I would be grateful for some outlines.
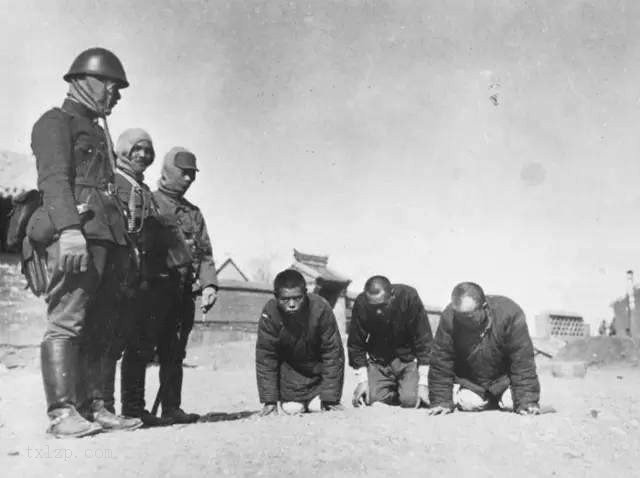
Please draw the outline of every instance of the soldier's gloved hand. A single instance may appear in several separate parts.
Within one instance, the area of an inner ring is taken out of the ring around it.
[[[69,273],[74,273],[85,272],[88,268],[89,256],[87,248],[86,240],[81,230],[77,229],[66,229],[61,232],[58,242],[59,247],[58,268],[63,271]]]
[[[449,407],[443,406],[435,406],[428,409],[427,410],[427,414],[431,416],[449,414],[453,412],[453,409]]]
[[[217,294],[216,289],[212,286],[207,286],[202,290],[201,303],[201,309],[202,313],[206,313],[215,303],[217,299]]]
[[[329,402],[321,401],[321,410],[324,411],[344,411],[345,409],[343,405],[338,402]]]
[[[370,391],[368,381],[363,381],[357,385],[355,389],[353,394],[352,403],[354,407],[358,407],[367,405],[370,405]]]
[[[531,405],[526,407],[518,409],[517,413],[521,415],[539,415],[540,413],[540,407],[537,405]]]
[[[258,417],[262,417],[273,414],[278,414],[278,410],[277,403],[265,403],[260,413],[259,411]]]
[[[423,404],[427,406],[429,405],[429,393],[428,386],[423,384],[419,384],[418,386],[418,390],[416,403],[415,408],[419,408]]]

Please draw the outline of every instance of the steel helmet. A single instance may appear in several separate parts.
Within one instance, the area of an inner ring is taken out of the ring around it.
[[[84,75],[88,75],[105,78],[117,82],[119,88],[125,88],[129,86],[124,69],[120,61],[115,54],[108,50],[103,48],[96,47],[85,50],[76,57],[67,73],[63,77],[65,81],[70,82],[73,77]]]

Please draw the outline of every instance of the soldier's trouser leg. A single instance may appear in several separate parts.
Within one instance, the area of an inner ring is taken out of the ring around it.
[[[186,349],[189,335],[193,327],[195,316],[195,302],[191,293],[191,285],[187,284],[180,287],[179,293],[163,323],[158,349],[160,360],[160,373],[162,416],[167,418],[174,417],[176,421],[186,423],[195,422],[200,417],[196,414],[187,414],[181,410],[181,394],[183,378],[183,361],[186,355]]]
[[[181,402],[181,397],[183,378],[183,363],[186,356],[186,351],[189,337],[194,325],[195,317],[195,301],[191,290],[192,286],[189,284],[184,292],[181,302],[176,355],[176,360],[172,362],[176,368],[176,372],[175,401],[177,408],[180,408]]]
[[[147,363],[141,359],[135,351],[126,349],[123,358],[121,366],[121,409],[123,415],[131,417],[141,417],[145,408],[145,390],[146,368]]]
[[[48,321],[41,347],[41,367],[47,403],[47,410],[52,422],[48,432],[60,437],[89,435],[100,431],[101,427],[87,421],[76,412],[82,397],[78,396],[79,386],[83,381],[79,348],[85,333],[85,321],[89,305],[99,286],[102,271],[91,262],[88,271],[75,274],[66,273],[58,269],[59,244],[55,242],[47,248],[47,267],[50,280],[46,295]],[[89,247],[90,253],[95,249],[90,242]]]
[[[157,340],[158,332],[155,328],[156,321],[151,308],[153,297],[148,291],[140,291],[132,301],[131,308],[131,313],[127,318],[132,326],[131,333],[127,335],[127,339],[121,365],[121,399],[123,415],[133,417],[142,417],[145,407],[145,384],[147,364],[151,361]]]
[[[389,405],[398,405],[397,379],[391,365],[383,365],[375,363],[370,363],[368,367],[368,379],[371,397],[370,398],[370,403],[379,402]]]
[[[163,412],[171,406],[176,406],[175,387],[177,368],[174,363],[177,359],[179,317],[180,301],[181,294],[179,290],[180,285],[178,281],[171,279],[159,286],[158,290],[164,292],[159,295],[158,300],[164,300],[164,312],[158,318],[158,326],[157,349],[159,364],[160,401]]]
[[[397,377],[398,389],[398,396],[401,407],[408,408],[415,408],[418,398],[417,394],[419,377],[416,361],[406,363],[396,359],[391,364]]]
[[[113,393],[115,373],[115,367],[121,348],[119,328],[122,326],[119,305],[123,297],[122,283],[128,264],[128,249],[124,247],[110,244],[92,251],[92,260],[97,267],[102,269],[102,280],[96,294],[96,298],[89,306],[86,321],[86,332],[83,347],[85,366],[85,374],[86,394],[83,408],[87,415],[100,424],[107,430],[135,429],[143,424],[135,419],[126,419],[116,416],[108,407],[109,401],[113,405]]]

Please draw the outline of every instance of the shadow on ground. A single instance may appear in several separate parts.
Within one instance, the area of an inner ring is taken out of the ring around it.
[[[225,412],[210,412],[206,414],[201,416],[198,422],[213,422],[232,421],[245,419],[253,416],[257,415],[258,411],[242,411],[240,412],[227,413]]]

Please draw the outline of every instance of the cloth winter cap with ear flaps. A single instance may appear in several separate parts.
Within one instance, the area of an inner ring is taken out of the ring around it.
[[[143,174],[135,170],[132,166],[130,160],[130,153],[134,146],[143,141],[147,143],[153,150],[153,143],[150,136],[145,130],[138,128],[132,128],[124,131],[118,138],[115,148],[117,166],[135,177],[139,180],[143,180]],[[150,165],[153,161],[153,157],[149,164]]]
[[[130,153],[134,146],[141,141],[147,141],[153,148],[153,143],[150,135],[145,130],[138,128],[131,128],[126,130],[119,136],[115,147],[115,151],[119,161],[121,159],[128,161]]]
[[[185,181],[183,170],[193,170],[198,171],[196,164],[196,158],[194,154],[185,148],[181,147],[174,147],[164,157],[161,176],[159,183],[160,190],[175,196],[180,196],[184,194],[190,185],[192,181]]]

